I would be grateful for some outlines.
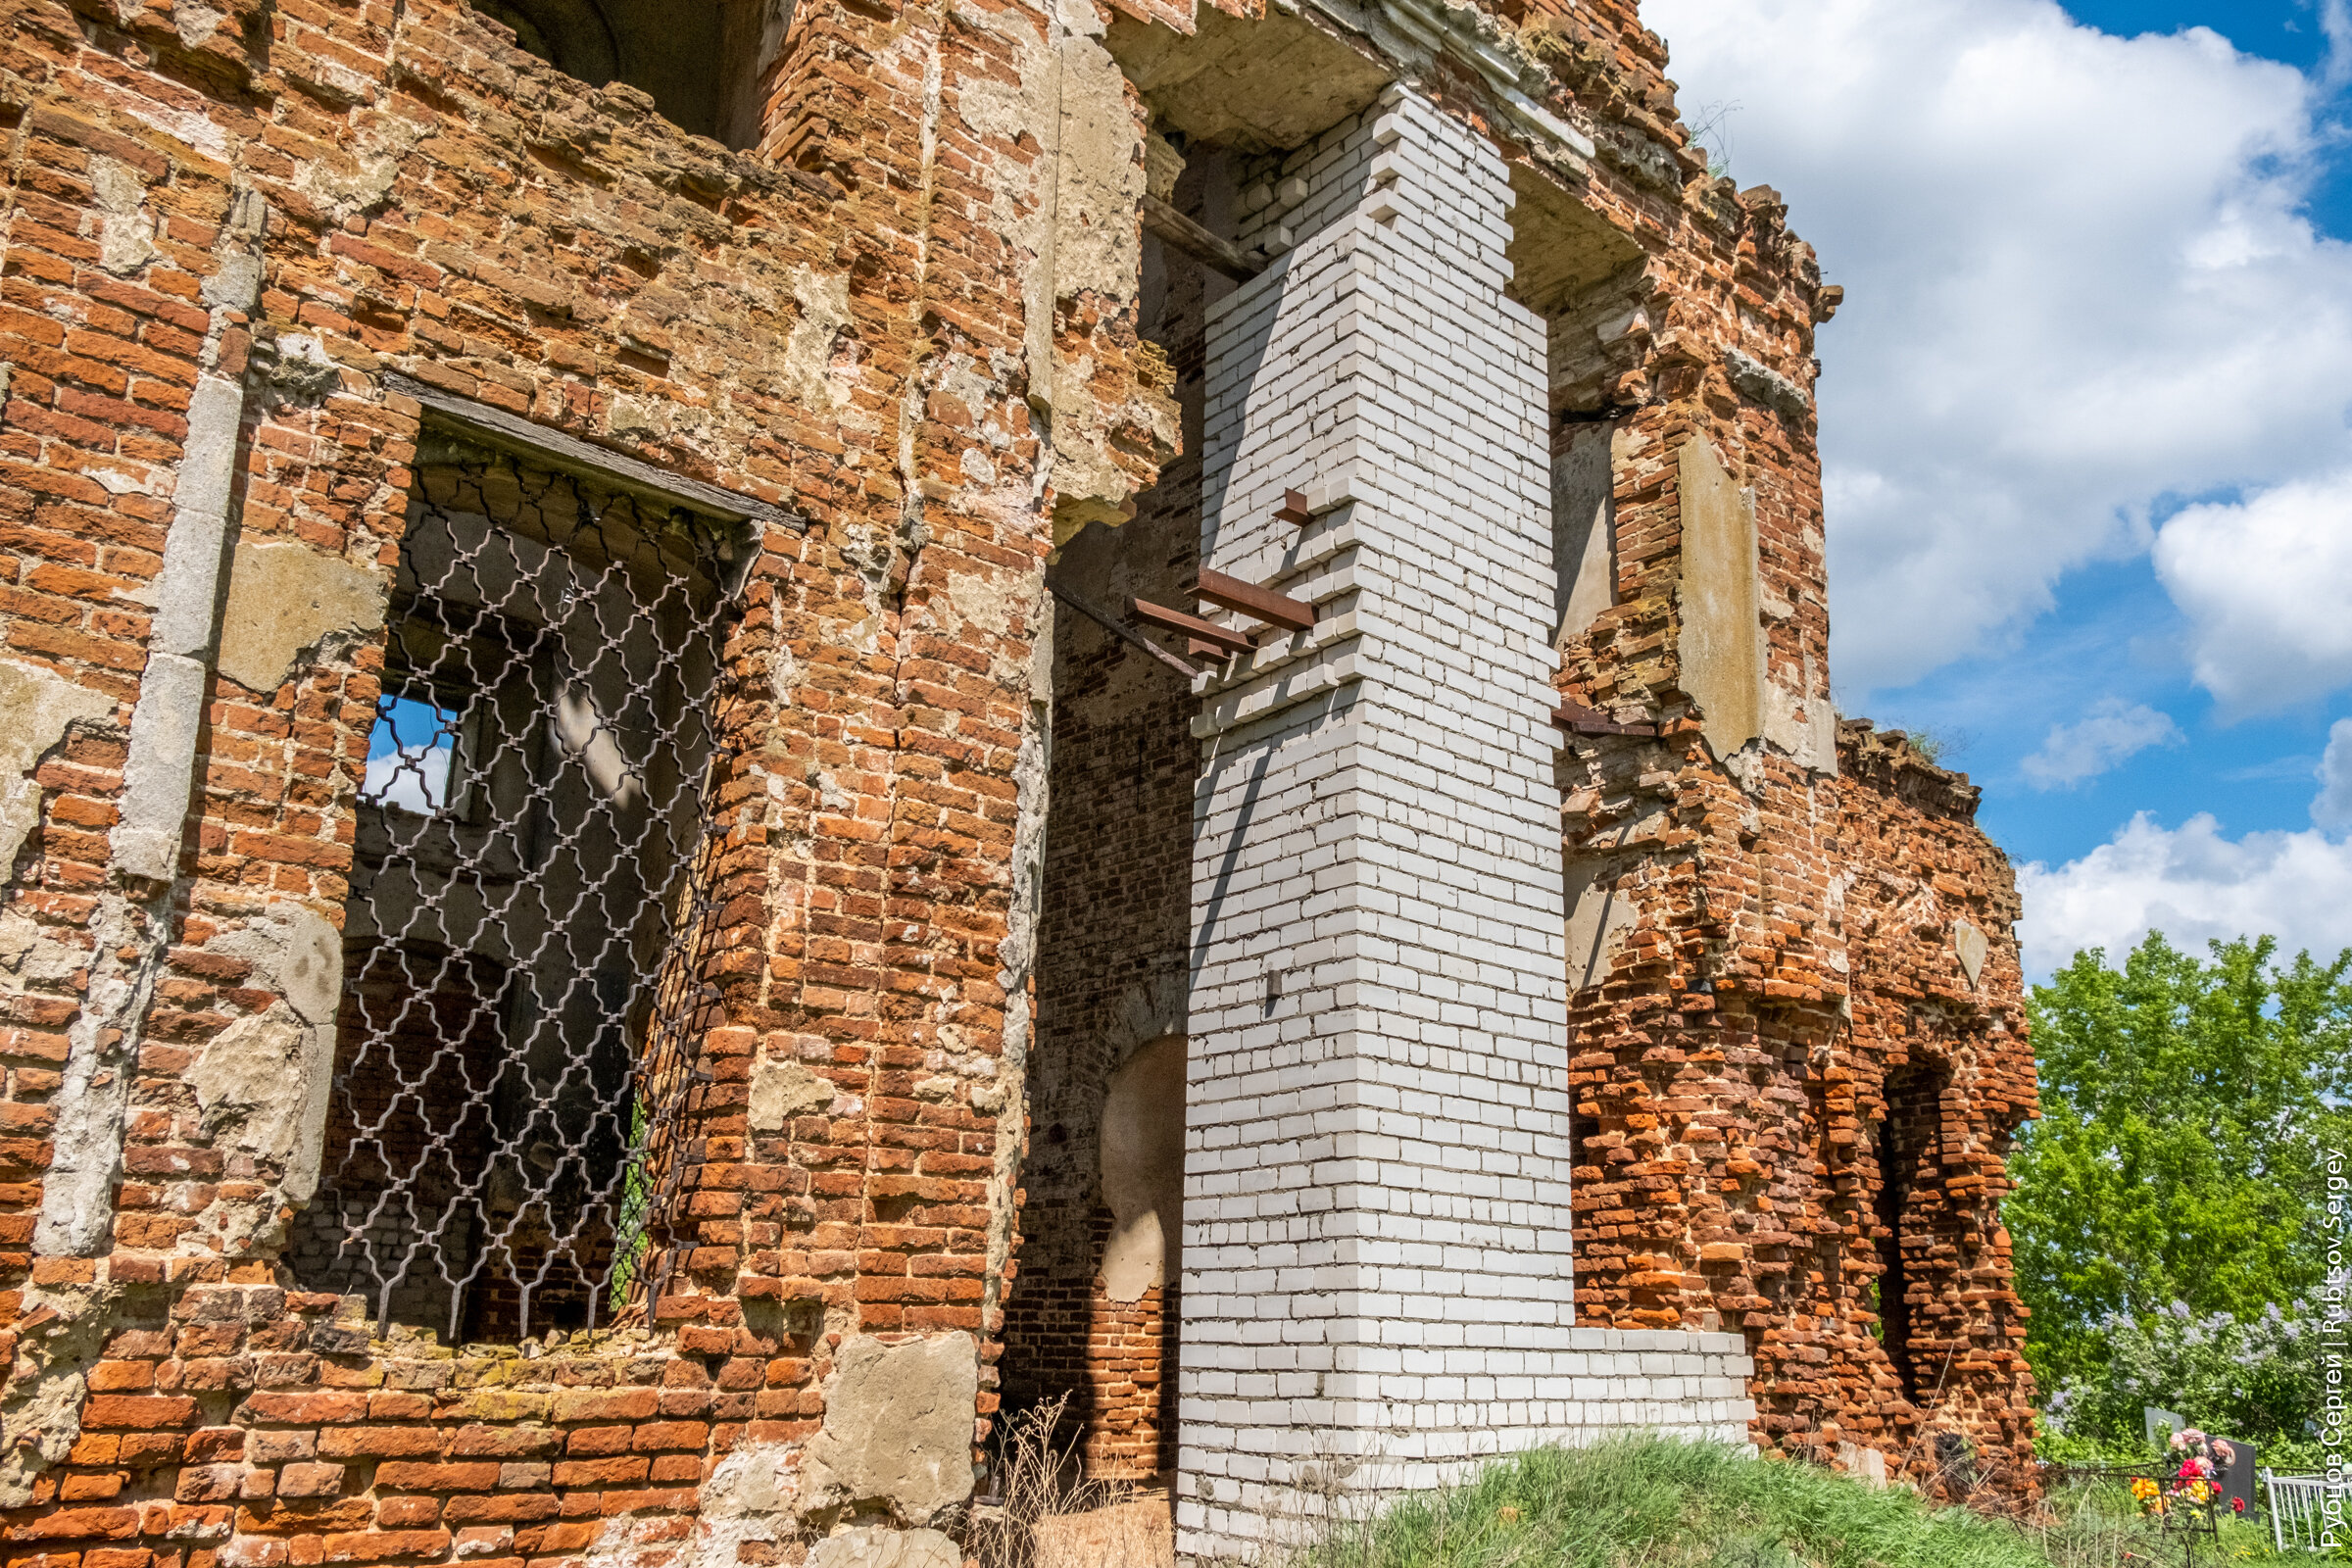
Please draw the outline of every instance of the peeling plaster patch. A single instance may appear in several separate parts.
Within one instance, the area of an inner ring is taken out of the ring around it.
[[[970,1451],[978,1389],[977,1344],[970,1334],[960,1331],[892,1347],[868,1335],[847,1339],[824,1390],[826,1415],[822,1430],[809,1446],[801,1475],[804,1509],[841,1503],[885,1502],[903,1522],[919,1526],[970,1495],[973,1482]]]
[[[839,338],[852,324],[848,274],[820,274],[804,266],[793,270],[792,292],[800,317],[788,335],[782,372],[785,390],[809,409],[837,409],[850,401],[852,373],[838,373],[834,364]]]
[[[1104,1248],[1101,1272],[1110,1300],[1123,1304],[1136,1302],[1148,1288],[1164,1285],[1181,1267],[1187,1048],[1185,1037],[1171,1036],[1148,1044],[1114,1071],[1107,1086],[1100,1123],[1101,1179],[1104,1201],[1112,1212],[1112,1230]]]
[[[1566,869],[1567,906],[1566,944],[1570,990],[1580,990],[1603,982],[1641,918],[1637,900],[1614,887],[1621,868],[1611,859],[1571,860]]]
[[[1681,685],[1702,708],[1702,734],[1718,758],[1726,760],[1762,732],[1762,652],[1758,614],[1758,565],[1752,497],[1738,487],[1704,438],[1691,437],[1679,452],[1679,494],[1683,542],[1678,647]]]
[[[68,1052],[61,1083],[49,1102],[54,1111],[52,1152],[33,1237],[36,1254],[95,1257],[110,1250],[115,1212],[115,1181],[121,1170],[128,1096],[146,1013],[168,956],[169,888],[141,904],[112,890],[102,895],[92,924],[93,957],[81,1006],[67,1030]]]
[[[43,756],[60,743],[73,722],[96,723],[113,715],[117,706],[114,698],[78,685],[44,667],[0,660],[0,883],[12,875],[15,859],[39,819],[41,788],[31,775]]]
[[[958,575],[948,582],[945,593],[961,622],[967,644],[982,640],[969,634],[975,628],[989,639],[1020,640],[1012,636],[1017,624],[1039,627],[1053,618],[1043,606],[1045,591],[1042,578],[1028,573],[971,570]],[[1019,687],[1030,677],[1018,660],[1001,656],[992,661],[990,675],[1009,687]]]
[[[0,978],[13,985],[70,981],[90,959],[88,949],[55,939],[34,919],[18,909],[0,913]]]
[[[1024,1104],[1035,1023],[1031,983],[1035,971],[1045,872],[1044,859],[1053,751],[1053,702],[1056,616],[1047,612],[1035,615],[1024,715],[1014,762],[1015,827],[1010,865],[1011,885],[1005,934],[998,948],[999,985],[1006,999],[1001,1050],[989,1091],[997,1105],[996,1135],[988,1196],[990,1209],[983,1280],[983,1322],[997,1309],[1010,1257],[1016,1214],[1016,1179],[1024,1143],[1023,1117],[999,1113],[1004,1106]],[[974,1091],[974,1109],[981,1109],[983,1095]]]
[[[343,956],[341,934],[328,919],[299,905],[282,903],[270,906],[256,924],[217,937],[207,945],[207,951],[224,953],[253,963],[260,983],[279,993],[306,1022],[326,1027],[334,1022],[342,996]]]
[[[94,154],[89,158],[89,168],[100,217],[100,266],[119,276],[134,273],[162,254],[152,239],[152,221],[144,212],[146,189],[136,171],[116,159]]]
[[[1760,741],[1752,741],[1722,759],[1723,767],[1744,793],[1751,797],[1761,797],[1768,784],[1763,746]],[[1747,812],[1743,810],[1743,823],[1747,818]],[[1752,811],[1752,802],[1746,811]]]
[[[608,427],[611,434],[624,439],[651,444],[662,442],[669,437],[674,419],[674,405],[667,399],[640,397],[628,394],[617,394],[611,398],[608,415]]]
[[[282,333],[266,342],[257,340],[252,349],[251,366],[255,376],[288,402],[304,407],[317,407],[341,386],[341,368],[327,353],[321,339],[308,334]]]
[[[795,1117],[821,1112],[832,1105],[836,1090],[830,1082],[798,1061],[762,1057],[755,1061],[751,1074],[749,1116],[751,1130],[758,1132],[784,1131]]]
[[[1573,429],[1566,449],[1552,458],[1551,470],[1555,586],[1555,646],[1562,646],[1588,629],[1601,612],[1616,603],[1612,461],[1613,432],[1607,424],[1588,424]]]
[[[1147,186],[1142,135],[1124,73],[1098,39],[1073,31],[1059,38],[1060,139],[1054,215],[1054,286],[1057,300],[1092,292],[1114,301],[1132,299],[1140,286],[1141,237],[1133,217]]]
[[[79,1437],[87,1375],[119,1324],[113,1310],[120,1291],[110,1287],[36,1286],[26,1290],[18,1317],[16,1352],[7,1381],[10,1396],[0,1409],[0,1509],[24,1508],[33,1500],[33,1477],[43,1469],[66,1460]]]
[[[1955,952],[1972,989],[1978,986],[1988,950],[1987,938],[1984,932],[1964,917],[1954,920],[1952,940]]]
[[[225,162],[229,157],[226,131],[212,120],[193,111],[168,109],[147,98],[133,98],[121,106],[133,120],[177,141],[212,160]]]
[[[389,200],[403,161],[426,133],[424,123],[410,123],[393,115],[368,117],[364,128],[348,148],[332,147],[307,161],[294,188],[338,219],[375,211]],[[332,87],[337,84],[331,79],[317,85]]]
[[[335,632],[368,633],[382,624],[387,591],[383,578],[346,562],[292,542],[239,543],[235,549],[218,664],[222,674],[257,693],[275,693],[284,682],[300,654]]]
[[[1809,770],[1837,773],[1837,715],[1827,681],[1809,652],[1802,662],[1800,680],[1802,691],[1790,692],[1776,679],[1768,678],[1763,685],[1762,733],[1767,742]]]
[[[191,51],[199,49],[212,38],[226,18],[226,13],[200,0],[172,0],[172,11],[173,25],[183,47]]]
[[[770,1544],[799,1533],[797,1462],[802,1446],[793,1443],[751,1443],[733,1448],[699,1489],[693,1534],[677,1560],[678,1568],[740,1568],[746,1544]],[[671,1543],[670,1521],[662,1518],[632,1519],[625,1516],[610,1521],[583,1558],[585,1568],[633,1568],[647,1560],[648,1549]]]
[[[946,1535],[930,1529],[900,1531],[867,1527],[842,1531],[816,1544],[808,1554],[808,1568],[958,1568],[963,1559],[961,1549]]]
[[[216,1150],[252,1156],[264,1174],[282,1173],[280,1189],[287,1201],[303,1204],[316,1193],[331,1079],[333,1042],[329,1029],[305,1024],[288,1006],[274,1004],[267,1012],[235,1020],[203,1048],[185,1074],[202,1109],[202,1134]]]
[[[1024,347],[1033,398],[1049,408],[1056,545],[1097,520],[1114,526],[1133,514],[1133,479],[1111,457],[1112,432],[1124,426],[1145,426],[1163,456],[1174,453],[1178,437],[1173,400],[1150,394],[1107,404],[1094,384],[1098,367],[1091,355],[1065,355],[1054,337],[1057,305],[1092,295],[1111,308],[1137,297],[1141,270],[1141,236],[1134,216],[1147,185],[1143,127],[1126,74],[1100,39],[1104,27],[1090,6],[1063,5],[1048,20],[1045,39],[1031,31],[1026,13],[1010,13],[998,28],[1013,51],[1018,81],[1010,86],[968,84],[959,89],[956,111],[976,134],[1017,140],[1027,133],[1049,143],[1042,176],[1025,183],[1018,172],[1004,170],[994,218],[1007,241],[1039,259],[1025,270]]]

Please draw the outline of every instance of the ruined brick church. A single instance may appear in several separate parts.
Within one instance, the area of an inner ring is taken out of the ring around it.
[[[1727,1439],[1955,1495],[2032,1493],[2032,1390],[1999,1205],[2008,1141],[2034,1103],[2007,863],[1974,826],[1975,790],[1831,700],[1813,337],[1839,302],[1773,191],[1716,177],[1628,0],[6,0],[0,39],[0,1527],[10,1560],[72,1568],[546,1563],[955,1567],[995,1492],[1007,1416],[1062,1398],[1085,1471],[1165,1496],[1184,1557],[1246,1556],[1311,1498],[1434,1482],[1483,1455],[1642,1427]]]

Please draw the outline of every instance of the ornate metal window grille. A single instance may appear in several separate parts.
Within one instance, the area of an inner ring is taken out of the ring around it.
[[[296,1273],[312,1288],[366,1295],[381,1329],[398,1320],[473,1341],[520,1338],[545,1328],[592,1328],[659,1290],[669,1259],[662,1228],[696,1153],[686,1126],[699,1037],[716,994],[703,976],[712,930],[712,790],[727,724],[718,710],[721,644],[749,545],[746,526],[427,431],[388,618],[383,684],[358,805],[357,852],[347,911],[346,975],[319,1189],[289,1248]]]

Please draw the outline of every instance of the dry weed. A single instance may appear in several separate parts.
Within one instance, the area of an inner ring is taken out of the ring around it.
[[[979,1568],[1174,1568],[1172,1519],[1166,1494],[1128,1482],[1085,1478],[1074,1422],[1066,1438],[1061,1435],[1068,1396],[1060,1396],[1008,1419],[988,1494],[973,1511],[972,1547]]]

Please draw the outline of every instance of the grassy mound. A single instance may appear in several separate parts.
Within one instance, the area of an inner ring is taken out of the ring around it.
[[[1641,1437],[1576,1449],[1544,1449],[1497,1460],[1458,1487],[1400,1499],[1371,1520],[1334,1525],[1293,1560],[1294,1568],[2054,1568],[2180,1562],[2179,1544],[2160,1540],[2122,1497],[2076,1496],[2038,1525],[2021,1526],[1953,1508],[1933,1509],[1905,1488],[1879,1489],[1813,1466],[1754,1457],[1728,1446]],[[2222,1556],[2269,1558],[2267,1533],[2238,1524]]]

